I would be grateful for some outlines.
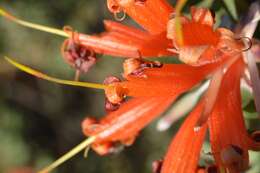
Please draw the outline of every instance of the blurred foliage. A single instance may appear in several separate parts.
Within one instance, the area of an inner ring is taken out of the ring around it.
[[[65,79],[72,79],[75,72],[61,58],[60,49],[63,39],[56,36],[22,27],[1,18],[0,23],[0,99],[0,151],[2,158],[0,162],[0,172],[4,172],[13,167],[29,166],[37,169],[41,168],[63,154],[84,139],[81,129],[80,124],[84,117],[88,115],[98,117],[104,115],[103,104],[104,100],[102,91],[82,88],[64,86],[40,80],[16,70],[5,62],[2,57],[6,55],[13,57],[18,61],[51,75]],[[88,34],[99,33],[103,31],[102,19],[114,19],[106,8],[105,0],[65,0],[61,1],[29,0],[1,0],[0,6],[21,18],[37,23],[60,28],[66,25],[70,25],[79,32],[83,32]],[[144,130],[134,145],[118,154],[100,157],[91,151],[87,160],[80,154],[58,168],[57,172],[67,173],[72,172],[81,173],[85,172],[92,173],[104,172],[117,173],[151,172],[151,161],[162,158],[172,137],[183,120],[179,120],[171,129],[164,133],[156,131],[154,123]],[[216,19],[217,25],[233,28],[241,16],[246,13],[251,0],[225,0],[221,1],[207,0],[202,1],[196,0],[189,0],[184,12],[188,14],[189,6],[193,5],[210,8],[216,12]],[[122,59],[104,56],[99,58],[97,65],[86,75],[81,77],[82,81],[102,82],[107,75],[115,75],[120,76]],[[252,108],[252,96],[243,93],[244,105],[249,129],[260,129],[259,122],[252,114],[256,113]],[[252,153],[252,168],[249,173],[259,173],[260,153]],[[128,17],[124,22],[136,26]],[[177,62],[173,60],[165,58],[166,62]],[[174,5],[174,1],[169,1]]]

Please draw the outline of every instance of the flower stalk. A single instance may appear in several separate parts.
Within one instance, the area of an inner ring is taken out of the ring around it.
[[[0,8],[0,15],[1,15],[6,18],[14,22],[23,26],[31,28],[42,31],[50,33],[64,37],[70,37],[70,35],[62,30],[48,27],[46,26],[33,23],[22,20],[18,18],[17,18],[6,11],[4,9]]]
[[[76,81],[64,80],[52,77],[40,72],[29,67],[21,64],[13,60],[8,57],[5,57],[5,60],[9,63],[22,71],[23,71],[36,77],[39,78],[56,83],[73,86],[78,86],[82,87],[98,89],[102,89],[103,90],[107,88],[107,86],[106,85],[93,83],[83,82]]]
[[[96,138],[97,137],[94,136],[90,137],[85,140],[79,144],[67,153],[58,159],[48,166],[37,172],[40,173],[48,173],[52,171],[52,170],[56,168],[63,163],[77,154],[81,151],[83,150],[93,143],[96,139]]]

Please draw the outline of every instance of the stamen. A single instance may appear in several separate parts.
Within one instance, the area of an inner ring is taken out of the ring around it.
[[[39,78],[43,79],[56,83],[73,86],[76,86],[89,88],[102,89],[106,89],[107,87],[106,85],[93,83],[84,82],[72,81],[68,80],[64,80],[52,77],[38,71],[26,66],[19,63],[7,57],[5,57],[6,62],[7,61],[14,66],[19,69],[23,71]]]
[[[235,40],[241,41],[240,40],[244,42],[247,47],[242,50],[244,52],[245,52],[251,49],[252,45],[253,45],[252,41],[249,37],[243,36],[245,37],[236,38]]]
[[[42,31],[54,34],[65,37],[70,37],[70,35],[62,30],[58,29],[45,26],[29,22],[22,20],[18,18],[17,18],[6,11],[0,8],[0,15],[1,15],[6,18],[14,22],[23,26],[31,28]]]
[[[175,18],[176,24],[175,22],[176,32],[176,37],[178,45],[181,46],[184,44],[183,41],[183,37],[182,28],[180,15],[181,11],[186,3],[188,1],[186,0],[178,0],[177,4],[176,5]]]
[[[63,29],[63,31],[69,35],[71,35],[71,40],[72,38],[75,43],[79,43],[79,33],[76,31],[70,26],[64,26]]]
[[[185,5],[187,1],[188,0],[178,0],[178,1],[176,5],[176,13],[180,14],[181,11]]]
[[[117,96],[119,95],[116,93],[111,94],[113,95],[109,94],[107,96],[106,89],[105,91],[106,95],[105,102],[105,110],[108,112],[114,111],[118,109],[119,109],[120,105],[125,101],[124,98],[120,97],[118,98]],[[116,83],[122,81],[118,78],[113,76],[109,76],[104,80],[103,84],[108,85],[112,85],[110,84]],[[112,103],[111,100],[113,101],[117,100],[116,103]],[[115,99],[116,98],[118,99]]]
[[[96,138],[97,137],[93,136],[89,138],[88,138],[75,147],[67,153],[55,161],[50,165],[43,169],[38,172],[39,173],[48,173],[59,166],[60,165],[77,154],[78,153],[83,150],[94,142]]]
[[[90,146],[87,146],[84,151],[84,158],[87,158],[88,157],[89,149],[90,151]]]
[[[75,81],[79,81],[80,77],[80,70],[77,69],[75,72],[74,82]]]
[[[123,21],[126,17],[126,13],[123,11],[119,12],[114,13],[114,16],[115,20],[120,22]]]

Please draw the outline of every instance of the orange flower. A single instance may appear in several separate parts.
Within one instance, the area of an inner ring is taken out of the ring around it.
[[[164,173],[193,173],[197,170],[197,166],[200,154],[200,151],[203,143],[207,128],[207,126],[205,123],[203,126],[199,131],[195,131],[194,128],[203,109],[203,105],[204,104],[200,103],[187,118],[184,122],[170,145],[170,146],[164,159],[161,172]]]
[[[168,21],[170,15],[173,11],[173,9],[171,5],[165,0],[107,0],[107,4],[109,9],[112,13],[117,13],[121,11],[122,11],[127,14],[139,24],[146,30],[150,32],[152,34],[159,34],[166,31],[166,25]]]
[[[161,173],[188,173],[205,172],[211,170],[217,170],[232,173],[244,171],[248,168],[248,149],[260,149],[260,144],[248,135],[245,127],[241,109],[240,80],[246,67],[242,53],[250,48],[242,38],[236,40],[234,32],[224,28],[213,29],[214,15],[207,9],[191,7],[191,20],[179,14],[184,1],[179,1],[175,13],[171,6],[164,0],[107,0],[108,9],[117,16],[121,12],[126,13],[145,29],[145,31],[110,21],[105,21],[106,32],[93,36],[74,32],[70,30],[60,31],[55,30],[22,21],[1,10],[1,14],[18,23],[31,27],[55,33],[70,38],[64,42],[67,49],[69,41],[72,46],[72,51],[64,50],[67,56],[71,58],[73,53],[79,53],[73,50],[75,45],[93,51],[94,53],[111,55],[129,58],[124,62],[124,81],[115,80],[110,83],[100,84],[95,84],[83,82],[68,81],[54,78],[22,65],[7,58],[9,62],[22,70],[41,78],[58,83],[101,89],[105,91],[107,102],[117,108],[98,121],[92,118],[86,118],[82,123],[82,131],[89,138],[45,169],[41,173],[49,172],[56,167],[89,145],[98,153],[102,155],[115,152],[123,145],[131,145],[141,130],[162,113],[178,96],[187,91],[205,79],[209,79],[210,83],[208,89],[195,109],[188,116],[172,142],[162,164]],[[209,129],[211,146],[216,165],[204,169],[197,167],[200,156],[200,152],[207,129]],[[140,58],[176,55],[186,64],[163,64],[156,62],[150,62]],[[126,96],[133,97],[125,101]]]
[[[248,150],[252,147],[252,143],[248,142],[249,137],[245,125],[241,108],[240,83],[240,79],[244,69],[244,63],[240,60],[233,65],[232,65],[226,74],[223,83],[221,87],[221,92],[218,97],[218,99],[211,115],[208,122],[209,126],[210,136],[211,145],[213,154],[217,164],[223,169],[227,170],[229,172],[240,172],[245,171],[248,167]],[[232,79],[232,85],[229,83]],[[225,129],[225,132],[222,131]]]
[[[176,96],[171,97],[162,97],[140,98],[135,98],[122,105],[117,111],[112,112],[104,117],[98,122],[90,123],[89,118],[85,119],[82,124],[83,131],[85,135],[90,136],[95,136],[96,138],[94,143],[94,148],[104,144],[120,142],[124,145],[131,145],[140,131],[142,129],[149,123],[159,115],[172,103]],[[103,152],[102,154],[106,154],[114,150],[111,148],[116,145],[112,145],[107,152]]]
[[[175,27],[178,18],[174,18],[169,21],[167,31],[167,37],[173,41],[174,48],[172,51],[179,54],[179,57],[184,63],[197,66],[211,63],[223,60],[223,59],[227,57],[233,56],[239,54],[243,50],[244,44],[240,43],[235,38],[235,34],[231,31],[225,28],[217,28],[214,32],[213,28],[214,22],[214,17],[210,10],[201,8],[198,9],[192,6],[191,11],[191,21],[184,17],[181,18],[182,38],[181,44],[177,37],[177,33]]]
[[[152,35],[145,31],[131,27],[123,25],[119,23],[105,20],[107,21],[104,21],[105,27],[107,31],[99,35],[93,36],[82,34],[78,35],[79,44],[85,47],[89,47],[91,49],[96,53],[122,57],[134,57],[132,58],[149,57],[168,56],[175,55],[166,49],[172,44],[165,36],[165,32],[156,35]]]
[[[241,107],[240,84],[240,80],[244,67],[244,63],[240,60],[231,66],[224,76],[220,89],[221,91],[217,98],[216,103],[208,121],[210,134],[210,140],[213,154],[219,169],[225,171],[234,173],[244,171],[248,168],[248,150],[252,147],[250,142],[248,142],[248,135],[244,123]],[[162,173],[176,172],[181,173],[196,172],[201,148],[207,127],[205,123],[198,131],[194,128],[203,111],[203,99],[188,117],[173,140],[164,159],[162,169]],[[230,80],[234,81],[232,85],[230,85]],[[200,169],[201,173],[204,170]]]

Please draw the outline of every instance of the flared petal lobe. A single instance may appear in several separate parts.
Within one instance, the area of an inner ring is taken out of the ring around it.
[[[168,38],[172,39],[175,45],[180,46],[191,46],[212,45],[216,45],[218,41],[219,35],[218,33],[213,30],[214,19],[209,9],[191,7],[191,9],[192,19],[190,20],[185,17],[181,17],[181,23],[182,27],[181,28],[183,40],[183,45],[178,45],[178,43],[176,34],[176,18],[172,18],[168,23],[167,34]]]
[[[167,22],[168,22],[171,13],[174,11],[172,6],[166,1],[168,0],[146,0],[141,3],[134,0],[116,0],[121,8],[125,12],[134,20],[146,30],[150,33],[153,34],[159,34],[166,31]]]
[[[197,169],[198,162],[200,155],[201,148],[203,143],[206,132],[207,126],[206,124],[203,125],[200,130],[196,131],[195,132],[194,128],[202,112],[203,105],[200,103],[185,120],[178,132],[171,143],[164,160],[161,173],[195,173]]]
[[[239,172],[243,171],[248,168],[248,152],[247,137],[248,137],[243,117],[241,106],[240,83],[240,78],[242,73],[244,69],[244,64],[241,59],[234,63],[230,68],[225,75],[221,86],[220,93],[218,97],[214,108],[211,116],[208,121],[210,134],[210,138],[212,150],[215,159],[218,166],[223,168],[231,172]]]
[[[179,59],[185,63],[191,65],[195,66],[199,66],[203,65],[217,62],[222,60],[229,56],[230,57],[235,56],[242,53],[240,52],[244,49],[244,45],[240,40],[236,39],[234,33],[228,29],[223,28],[219,28],[216,30],[213,29],[214,19],[213,15],[210,10],[202,8],[196,8],[192,7],[191,10],[192,15],[192,19],[190,20],[182,16],[180,22],[181,27],[182,39],[181,43],[178,42],[176,26],[177,22],[176,18],[169,20],[167,30],[167,37],[172,40],[176,50],[174,51],[179,53]]]

